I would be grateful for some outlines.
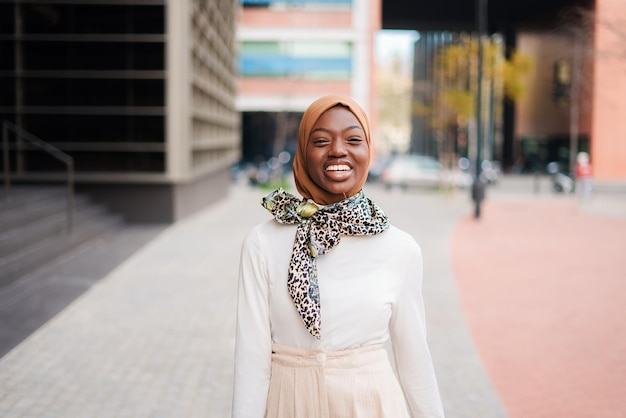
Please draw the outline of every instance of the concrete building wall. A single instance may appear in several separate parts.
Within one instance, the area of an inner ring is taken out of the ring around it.
[[[266,8],[240,8],[239,25],[243,28],[257,27],[260,28],[274,28],[279,27],[283,29],[289,28],[294,29],[311,28],[315,29],[324,28],[344,28],[351,27],[352,19],[352,13],[350,9],[338,10],[331,8],[324,10],[309,9],[309,10]]]
[[[377,79],[375,71],[376,66],[375,47],[374,49],[376,34],[382,27],[382,0],[371,2],[369,10],[369,28],[368,33],[369,39],[368,41],[369,49],[368,53],[369,57],[369,89],[370,93],[368,106],[369,110],[369,117],[371,125],[371,134],[374,144],[374,159],[376,154],[376,142],[378,142],[381,134],[380,129],[379,115],[377,103],[379,96],[377,86]]]

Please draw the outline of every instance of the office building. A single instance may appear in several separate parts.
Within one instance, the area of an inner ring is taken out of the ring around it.
[[[0,2],[0,116],[74,157],[76,189],[88,193],[131,221],[172,222],[193,213],[227,192],[230,165],[240,157],[240,116],[235,106],[236,86],[235,34],[239,4],[234,0],[207,0],[7,1]],[[11,159],[14,180],[32,182],[62,181],[63,173],[54,160],[25,145]]]
[[[237,107],[242,113],[243,160],[256,162],[263,161],[285,150],[294,153],[299,118],[308,105],[317,98],[326,94],[338,94],[350,96],[362,105],[370,117],[375,132],[376,126],[375,85],[373,81],[373,50],[375,33],[381,28],[380,0],[242,0],[238,31],[239,58],[238,65],[239,73]]]

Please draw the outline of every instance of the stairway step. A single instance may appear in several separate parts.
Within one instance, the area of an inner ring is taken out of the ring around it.
[[[55,236],[66,231],[67,227],[67,219],[65,210],[58,210],[54,212],[42,214],[42,216],[18,227],[11,228],[0,232],[0,258],[16,252],[36,242],[49,236]],[[73,224],[77,225],[86,220],[105,215],[105,211],[103,207],[93,205],[89,206],[82,204],[75,208],[73,216]]]
[[[79,224],[75,225],[71,233],[68,234],[64,232],[40,240],[16,252],[4,257],[0,258],[0,288],[16,280],[23,275],[36,269],[50,262],[89,240],[95,238],[110,229],[119,227],[121,223],[121,218],[112,216],[109,216],[98,219],[87,219]]]
[[[67,202],[63,196],[50,195],[37,199],[27,199],[21,202],[21,204],[6,208],[0,212],[0,231],[7,231],[13,229],[17,229],[34,221],[59,212],[66,213],[67,209]],[[75,210],[82,205],[86,205],[88,202],[87,196],[76,196],[74,203]]]
[[[25,206],[43,201],[50,198],[63,198],[65,201],[67,194],[67,189],[59,186],[25,186],[21,185],[12,187],[8,197],[3,189],[0,193],[0,213],[13,208],[21,208]]]
[[[109,214],[101,205],[94,204],[84,195],[74,195],[74,201],[72,229],[68,232],[66,222],[67,196],[65,187],[56,185],[19,185],[12,188],[9,196],[0,191],[0,288],[68,253],[83,243],[95,238],[113,228],[118,228],[123,222],[121,217]]]

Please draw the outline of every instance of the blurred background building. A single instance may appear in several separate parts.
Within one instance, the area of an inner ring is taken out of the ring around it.
[[[410,153],[431,156],[446,168],[457,169],[464,156],[466,168],[482,159],[501,164],[505,173],[542,173],[551,161],[560,162],[561,170],[572,173],[576,152],[589,151],[597,189],[606,185],[623,190],[626,179],[626,21],[626,0],[475,0],[402,1],[389,0],[0,0],[0,119],[3,125],[1,172],[5,190],[24,184],[37,185],[25,195],[2,193],[0,209],[0,282],[11,280],[112,227],[120,217],[129,222],[171,223],[188,216],[227,194],[234,174],[245,172],[244,178],[277,186],[291,166],[301,114],[314,99],[330,92],[354,97],[370,115],[375,160],[370,173],[379,175],[395,154]],[[377,54],[376,47],[390,49],[393,44],[375,43],[380,30],[410,31],[410,55]],[[66,167],[52,156],[73,162],[74,172],[67,190],[77,189],[80,199],[64,201],[62,185],[66,180]],[[479,38],[484,46],[483,72],[478,71],[476,53]],[[459,185],[467,186],[470,173],[464,172]],[[486,22],[484,31],[478,29],[478,20]],[[102,205],[92,209],[93,199]],[[475,111],[481,96],[480,114]]]
[[[505,171],[513,173],[545,172],[548,162],[557,161],[565,172],[572,173],[576,152],[590,152],[596,180],[605,185],[622,184],[626,177],[626,125],[622,116],[626,110],[626,37],[622,28],[626,25],[626,3],[622,0],[556,0],[517,2],[485,0],[484,18],[487,23],[484,42],[487,49],[482,77],[483,106],[481,139],[485,158],[500,162]],[[415,44],[413,82],[412,131],[408,147],[411,152],[441,157],[441,153],[455,152],[459,156],[471,154],[476,142],[475,133],[476,115],[473,122],[466,117],[473,112],[467,92],[476,93],[477,73],[475,47],[480,2],[446,0],[438,2],[416,2],[406,3],[387,1],[383,2],[382,28],[418,31],[419,37]],[[468,55],[465,85],[450,80],[449,73],[457,65],[442,64],[442,57],[458,51],[461,45],[473,43],[473,55]],[[486,60],[499,61],[492,68]]]
[[[444,122],[431,120],[442,108],[433,106],[434,94],[445,82],[435,68],[438,53],[447,46],[477,39],[478,1],[442,0],[437,2],[388,0],[97,0],[0,0],[0,117],[37,136],[75,159],[75,185],[130,221],[170,222],[183,218],[227,193],[232,164],[240,162],[261,166],[274,158],[288,170],[300,115],[312,100],[326,93],[348,94],[360,102],[371,117],[376,154],[408,151],[440,157],[442,152],[458,157],[470,153],[473,145],[471,118],[458,112],[467,97],[456,94],[456,116]],[[624,0],[531,0],[524,2],[489,0],[485,12],[487,36],[502,63],[515,64],[516,53],[533,62],[520,79],[519,94],[506,98],[506,75],[483,79],[487,112],[479,118],[486,124],[480,137],[486,158],[501,162],[506,172],[530,172],[554,160],[568,166],[575,151],[589,151],[597,180],[626,180],[626,95],[623,23]],[[64,168],[28,144],[11,137],[11,178],[20,182],[52,183],[62,181]],[[412,80],[406,80],[405,67],[391,63],[382,69],[375,65],[375,37],[381,28],[416,32]],[[407,113],[408,122],[394,120],[398,102]],[[402,78],[385,85],[402,68]]]
[[[295,150],[299,120],[306,107],[317,98],[325,94],[339,94],[353,97],[363,106],[370,117],[375,132],[377,124],[376,87],[374,80],[374,38],[381,26],[381,0],[241,0],[238,32],[238,67],[239,71],[237,108],[242,114],[242,156],[244,164],[251,163],[257,166],[286,151],[290,157]],[[289,159],[283,158],[284,168],[290,168]]]
[[[0,6],[0,117],[31,133],[74,158],[76,188],[89,194],[130,221],[172,222],[198,210],[227,192],[230,166],[240,155],[240,117],[236,105],[236,33],[238,4],[234,0],[124,1],[3,1]],[[54,159],[18,139],[10,141],[18,150],[11,156],[12,178],[21,182],[56,182],[63,179],[64,170]]]

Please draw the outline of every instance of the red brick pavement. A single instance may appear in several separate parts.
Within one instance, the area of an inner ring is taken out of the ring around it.
[[[485,201],[481,219],[477,220],[470,216],[462,219],[455,227],[452,246],[453,266],[462,304],[470,329],[487,371],[511,418],[590,418],[626,417],[626,219],[610,218],[580,212],[573,201],[553,200]]]

